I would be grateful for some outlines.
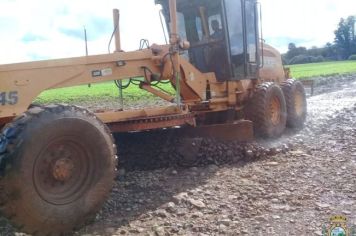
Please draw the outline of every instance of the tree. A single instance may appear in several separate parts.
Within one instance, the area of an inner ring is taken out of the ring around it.
[[[304,55],[308,54],[307,53],[307,49],[304,47],[297,47],[295,43],[289,43],[288,47],[288,51],[285,56],[285,59],[288,61],[297,56]]]
[[[353,16],[349,16],[347,19],[341,18],[337,30],[335,30],[335,43],[338,48],[341,55],[342,55],[343,59],[347,59],[348,57],[354,53],[356,53],[356,43],[355,28],[356,18]]]
[[[313,48],[308,49],[308,55],[316,57],[320,56],[324,56],[323,54],[325,50],[325,48],[319,48],[315,46],[311,47]]]
[[[330,60],[338,60],[338,50],[337,46],[329,42],[325,45],[324,50],[322,54],[323,57]]]
[[[288,47],[289,51],[296,49],[296,44],[294,43],[289,43]]]

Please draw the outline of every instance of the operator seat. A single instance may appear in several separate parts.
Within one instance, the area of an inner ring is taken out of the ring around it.
[[[227,60],[227,54],[225,49],[224,36],[224,32],[222,28],[221,29],[220,24],[218,20],[212,20],[211,23],[211,28],[212,28],[214,32],[209,36],[212,40],[210,47],[209,60],[208,58],[209,64],[209,69],[213,72],[215,72],[216,77],[218,81],[222,82],[226,80],[227,78],[227,68],[228,63]]]

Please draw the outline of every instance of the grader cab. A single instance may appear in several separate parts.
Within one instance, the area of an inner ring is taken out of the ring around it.
[[[165,45],[150,45],[146,48],[131,52],[123,52],[121,48],[118,11],[114,10],[114,27],[116,51],[111,54],[14,64],[0,65],[0,127],[3,126],[0,138],[0,196],[1,212],[22,231],[36,235],[62,235],[83,224],[89,216],[95,215],[109,193],[115,176],[116,162],[116,148],[111,132],[134,132],[174,127],[183,127],[191,134],[231,140],[250,140],[254,133],[267,138],[280,136],[287,125],[294,128],[302,127],[306,117],[306,100],[303,86],[297,81],[287,78],[278,51],[262,42],[258,3],[254,0],[156,0],[156,5],[160,3],[170,41]],[[61,105],[33,105],[32,103],[41,92],[51,89],[112,81],[116,81],[122,95],[122,80],[141,77],[139,87],[170,103],[171,105],[152,109],[92,111],[77,106]],[[152,85],[161,81],[168,81],[176,91],[174,96]]]
[[[178,34],[181,40],[190,42],[190,47],[183,55],[187,60],[203,73],[214,72],[218,82],[230,81],[251,78],[257,78],[258,67],[263,63],[258,50],[262,44],[259,43],[257,6],[255,1],[239,1],[229,0],[227,1],[180,1],[177,6]],[[163,5],[163,11],[168,23],[171,19],[168,10],[168,1],[156,1]]]

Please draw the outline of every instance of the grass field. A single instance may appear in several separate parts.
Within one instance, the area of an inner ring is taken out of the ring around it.
[[[356,61],[342,61],[338,62],[326,62],[320,63],[304,64],[287,66],[291,68],[292,76],[295,78],[307,78],[315,76],[339,74],[350,73],[356,72]]]
[[[118,89],[113,82],[106,82],[108,83],[96,84],[92,84],[90,88],[87,85],[46,91],[39,96],[35,102],[40,104],[57,103],[66,103],[71,104],[90,101],[104,100],[108,101],[113,100],[117,100],[118,96]],[[356,72],[356,61],[345,61],[341,62],[330,62],[310,64],[294,65],[290,66],[293,78],[306,78],[314,76],[338,74]],[[132,85],[124,91],[124,97],[126,101],[136,101],[141,99],[150,100],[154,99],[155,96],[138,88],[138,86]],[[163,84],[163,88],[173,93],[173,89],[168,86]]]
[[[119,95],[119,90],[116,85],[112,82],[104,82],[106,83],[93,84],[89,87],[88,85],[78,86],[73,87],[50,90],[44,92],[37,98],[35,102],[40,104],[57,103],[63,103],[72,104],[76,102],[82,102],[90,100],[94,101],[99,99],[110,100],[117,100]],[[130,85],[130,87],[123,90],[124,99],[130,101],[134,101],[139,100],[143,98],[149,100],[154,99],[155,96],[141,89],[135,85]],[[169,86],[165,85],[159,86],[163,88],[172,94],[174,89]]]

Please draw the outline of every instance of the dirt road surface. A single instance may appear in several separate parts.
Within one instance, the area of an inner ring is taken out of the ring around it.
[[[209,159],[204,163],[190,163],[188,167],[181,167],[176,163],[169,161],[163,165],[157,163],[163,156],[172,161],[169,153],[170,149],[147,143],[152,137],[138,138],[134,148],[141,154],[135,161],[143,157],[147,168],[141,167],[133,168],[134,164],[124,158],[132,152],[122,147],[123,159],[118,178],[110,198],[94,222],[74,234],[77,235],[163,235],[316,235],[321,235],[322,225],[328,223],[329,216],[342,215],[348,217],[349,223],[356,225],[356,76],[350,75],[348,80],[337,84],[331,89],[329,84],[319,85],[318,95],[308,98],[309,114],[305,129],[298,132],[288,130],[284,136],[274,141],[259,140],[254,144],[237,145],[214,143],[214,141],[200,141],[191,145],[205,147],[205,154],[197,152],[199,157]],[[165,140],[168,144],[179,147],[174,138],[168,141],[167,134],[156,134],[156,140]],[[10,227],[6,226],[7,234],[0,235],[14,235]]]

